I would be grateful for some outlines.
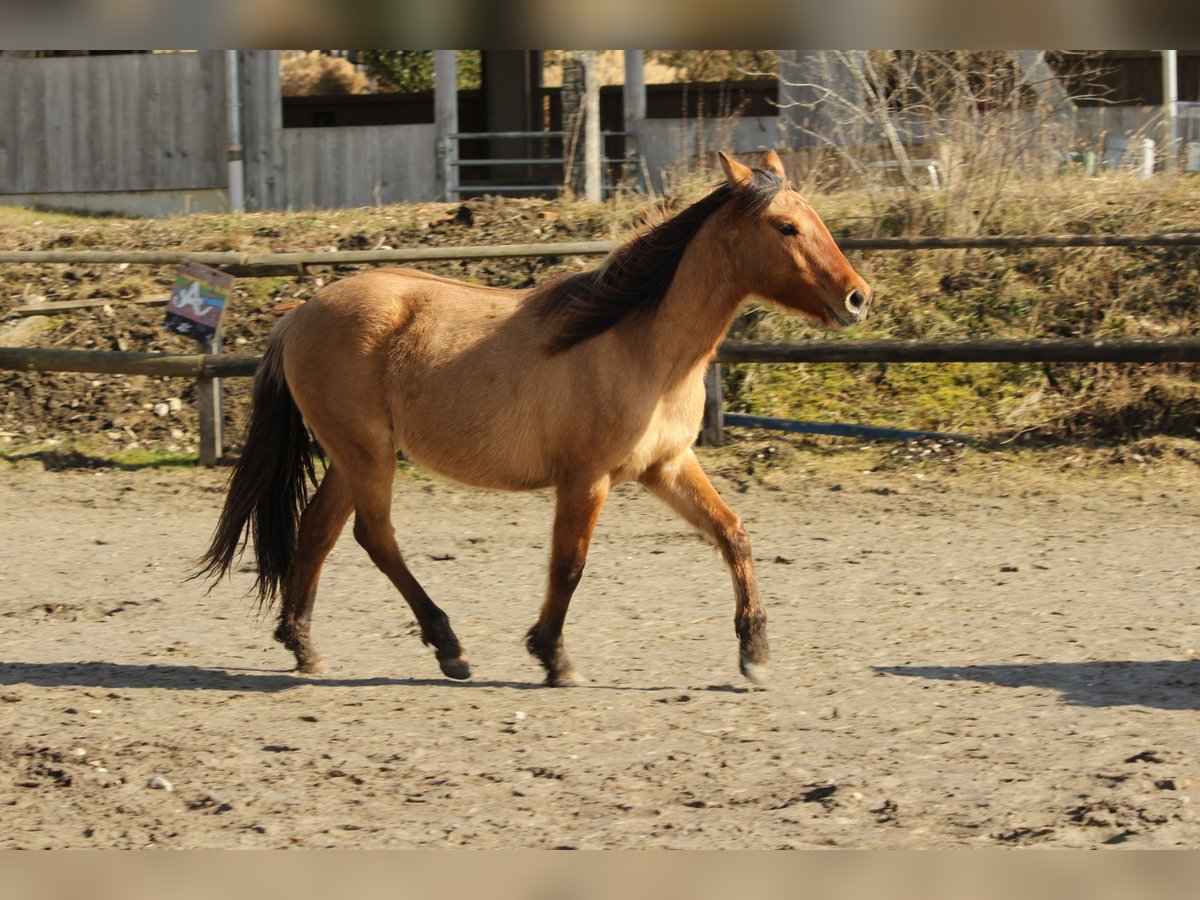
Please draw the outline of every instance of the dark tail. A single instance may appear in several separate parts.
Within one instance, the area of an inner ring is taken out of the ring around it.
[[[279,327],[270,340],[262,363],[255,376],[251,413],[242,450],[230,477],[226,500],[210,546],[198,564],[194,577],[224,578],[244,550],[248,536],[253,539],[258,575],[254,587],[261,605],[271,606],[281,591],[292,566],[296,550],[300,516],[308,502],[308,482],[317,483],[310,447],[310,436],[284,378],[281,360],[286,327]]]

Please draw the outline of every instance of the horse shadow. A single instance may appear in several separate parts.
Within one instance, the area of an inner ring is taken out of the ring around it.
[[[544,683],[477,679],[462,681],[439,678],[370,677],[348,678],[303,675],[294,672],[229,669],[177,664],[131,664],[91,661],[87,662],[51,663],[10,662],[0,664],[0,686],[23,684],[41,687],[84,687],[114,689],[140,689],[151,688],[185,691],[201,690],[240,693],[276,693],[306,686],[326,688],[406,687],[502,688],[516,690],[535,690],[544,688]],[[583,684],[572,690],[666,690],[662,688],[600,684]]]
[[[1006,687],[1037,687],[1058,691],[1066,703],[1090,707],[1139,706],[1168,710],[1200,710],[1200,660],[1190,660],[1055,662],[953,666],[873,666],[873,671],[900,676],[948,681],[970,681]]]

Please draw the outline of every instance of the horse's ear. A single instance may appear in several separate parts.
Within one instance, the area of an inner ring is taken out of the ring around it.
[[[782,179],[786,178],[786,174],[780,158],[774,150],[768,150],[762,157],[760,164],[761,168],[776,175]]]
[[[718,151],[718,156],[728,184],[732,188],[736,188],[750,181],[753,176],[752,170],[723,152]]]

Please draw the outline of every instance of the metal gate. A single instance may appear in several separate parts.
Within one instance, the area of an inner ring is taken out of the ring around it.
[[[556,195],[561,192],[566,181],[569,161],[562,150],[568,133],[564,131],[509,131],[505,132],[456,132],[445,135],[440,152],[446,200],[451,202],[461,200],[464,194],[512,194],[519,193]],[[601,132],[602,146],[611,138],[621,138],[624,150],[621,156],[602,156],[602,190],[606,197],[623,185],[635,186],[640,191],[646,191],[645,166],[636,144],[636,135],[629,132]],[[462,156],[462,144],[498,140],[523,141],[524,156]],[[463,170],[472,168],[517,170],[516,176],[500,180],[490,177],[483,181],[464,182]]]

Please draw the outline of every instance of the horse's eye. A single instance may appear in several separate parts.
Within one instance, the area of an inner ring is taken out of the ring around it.
[[[787,236],[793,236],[798,234],[798,230],[792,223],[785,223],[777,227],[780,233]]]

